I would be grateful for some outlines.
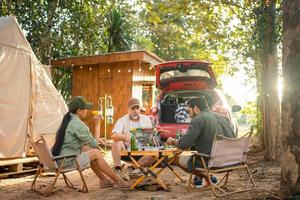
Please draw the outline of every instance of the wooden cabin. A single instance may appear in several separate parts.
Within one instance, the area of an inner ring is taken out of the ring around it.
[[[106,135],[109,139],[114,124],[118,118],[127,113],[127,100],[132,97],[138,98],[145,108],[148,109],[155,104],[155,72],[153,65],[163,62],[164,60],[152,53],[143,50],[142,51],[119,52],[108,54],[91,56],[73,57],[51,60],[51,65],[55,67],[73,67],[72,84],[72,95],[75,96],[79,95],[84,96],[95,105],[94,110],[97,110],[99,99],[104,97],[106,95],[111,96],[112,104],[114,108],[113,122],[112,124],[106,123],[106,128],[103,119],[101,123],[101,137],[105,137],[105,128],[106,130]],[[94,126],[91,113],[86,122],[93,132]]]

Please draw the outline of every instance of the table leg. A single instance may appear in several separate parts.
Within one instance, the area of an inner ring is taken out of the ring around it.
[[[131,186],[130,189],[132,190],[146,178],[147,174],[145,171],[134,158],[135,157],[129,156],[132,161],[137,168],[143,173],[143,176],[142,176],[135,181]]]
[[[166,166],[162,168],[158,171],[157,172],[156,174],[159,175],[167,166],[175,176],[182,182],[184,182],[184,181],[180,176],[174,169],[171,165],[176,159],[176,156],[175,156],[173,157],[169,160],[165,161],[167,162],[162,162],[164,163],[162,164]]]
[[[166,191],[168,190],[168,186],[161,180],[153,170],[163,161],[165,157],[162,157],[156,161],[156,163],[150,167],[147,171],[144,170],[135,159],[131,156],[129,156],[130,158],[133,162],[140,170],[143,174],[143,176],[141,177],[132,184],[130,188],[132,190],[145,179],[148,174],[150,174],[158,184],[162,186]]]
[[[158,176],[158,174],[153,171],[165,158],[165,156],[164,156],[159,159],[157,161],[154,165],[149,168],[151,169],[148,169],[148,171],[151,175],[156,181],[159,185],[161,185],[167,192],[169,188],[168,187]]]
[[[169,163],[168,161],[167,163],[167,167],[171,170],[174,175],[175,173],[175,175],[181,182],[185,182],[184,181],[180,176],[178,173],[178,171],[177,173],[171,165],[176,159],[176,156],[175,156],[171,158]]]

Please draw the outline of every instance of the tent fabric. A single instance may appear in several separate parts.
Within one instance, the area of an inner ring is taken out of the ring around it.
[[[55,88],[45,70],[43,66],[37,59],[24,35],[21,30],[19,25],[15,17],[0,17],[0,158],[7,158],[24,156],[27,150],[26,137],[26,133],[30,134],[34,139],[42,135],[49,134],[54,135],[61,121],[63,116],[67,111],[67,107],[61,95]]]

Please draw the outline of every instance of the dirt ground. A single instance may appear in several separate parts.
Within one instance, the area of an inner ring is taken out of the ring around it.
[[[120,200],[127,199],[164,199],[216,199],[210,190],[191,189],[190,192],[187,187],[187,182],[189,176],[179,168],[175,166],[175,168],[186,181],[185,183],[182,183],[167,169],[162,172],[161,177],[171,189],[168,193],[161,190],[155,192],[151,191],[140,190],[134,191],[111,188],[101,189],[99,187],[99,181],[90,169],[84,171],[84,176],[87,181],[89,192],[87,193],[82,193],[66,188],[62,177],[61,176],[56,187],[56,192],[46,199],[52,200],[57,199],[87,200],[90,199],[116,199]],[[223,199],[237,200],[238,199],[278,199],[277,194],[279,190],[280,176],[280,166],[274,163],[263,161],[263,152],[255,150],[255,151],[250,152],[248,158],[250,170],[256,182],[257,188],[253,191],[230,195]],[[0,179],[0,199],[6,200],[21,199],[43,199],[46,198],[30,190],[30,185],[33,179],[33,174],[29,175],[22,175],[22,177],[12,178]],[[230,181],[228,186],[235,188],[240,188],[244,187],[243,182],[245,175],[241,170],[236,172],[232,173]],[[79,184],[80,179],[78,173],[70,173],[70,178]],[[50,176],[45,176],[42,181],[42,184],[48,183],[54,178]],[[109,163],[112,160],[108,157]]]

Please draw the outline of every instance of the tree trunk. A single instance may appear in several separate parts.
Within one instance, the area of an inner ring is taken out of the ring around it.
[[[50,64],[50,60],[52,57],[53,40],[52,37],[52,31],[55,21],[55,15],[58,5],[58,0],[48,0],[47,5],[47,11],[46,9],[47,15],[47,26],[46,30],[44,34],[44,40],[42,40],[44,47],[43,51],[41,51],[41,62],[44,63]]]
[[[267,4],[265,0],[261,0],[262,4],[263,12],[261,20],[261,28],[260,28],[262,40],[262,47],[260,57],[262,65],[262,77],[263,93],[262,97],[263,101],[263,141],[266,151],[266,159],[280,161],[279,152],[280,149],[278,145],[279,144],[278,137],[280,133],[280,106],[278,92],[278,64],[276,36],[276,22],[275,24],[276,16],[276,0],[269,0]]]
[[[293,196],[300,192],[300,119],[300,0],[284,0],[283,3],[283,71],[284,87],[282,103],[282,127],[283,131],[282,142],[282,153],[281,190],[283,197]]]
[[[256,80],[257,96],[256,100],[257,104],[256,117],[257,123],[256,125],[257,133],[260,134],[260,139],[264,147],[266,146],[264,142],[263,125],[263,96],[262,77],[262,70],[261,61],[257,59],[255,59],[255,68]]]

